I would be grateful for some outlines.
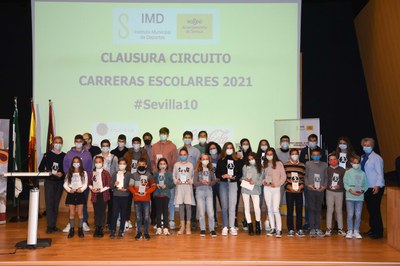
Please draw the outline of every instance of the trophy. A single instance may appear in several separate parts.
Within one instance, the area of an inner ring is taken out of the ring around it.
[[[337,173],[333,173],[331,187],[332,190],[333,188],[333,191],[338,184],[339,180],[339,174]]]
[[[314,188],[316,189],[320,189],[321,187],[321,179],[320,174],[314,174]]]
[[[159,185],[162,186],[164,185],[165,179],[164,175],[159,175],[158,179],[159,181]]]
[[[298,175],[298,173],[296,172],[291,172],[291,177],[292,189],[295,191],[299,191],[299,180],[300,182]]]

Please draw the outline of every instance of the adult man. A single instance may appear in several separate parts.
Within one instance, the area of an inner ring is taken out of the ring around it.
[[[124,134],[120,134],[118,137],[117,142],[117,147],[111,151],[111,154],[113,154],[119,158],[123,157],[128,150],[128,148],[126,148],[126,136]]]
[[[204,154],[206,149],[208,136],[207,132],[205,130],[202,130],[198,133],[198,137],[199,143],[194,146],[195,148],[199,149],[201,154]]]
[[[99,154],[100,152],[101,154],[101,149],[97,146],[93,146],[92,143],[92,135],[89,133],[84,133],[83,136],[85,149],[89,151],[93,159],[94,157],[94,156]]]

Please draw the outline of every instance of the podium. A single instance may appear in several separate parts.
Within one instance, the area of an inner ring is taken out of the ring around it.
[[[37,236],[38,225],[39,207],[39,187],[33,187],[30,191],[29,200],[28,225],[27,236],[27,240],[16,243],[16,248],[27,249],[34,249],[40,247],[47,247],[51,246],[52,238],[44,238],[38,239]],[[22,178],[20,179],[26,178],[39,179],[47,176],[51,176],[49,172],[9,172],[4,174],[4,176],[7,177]]]

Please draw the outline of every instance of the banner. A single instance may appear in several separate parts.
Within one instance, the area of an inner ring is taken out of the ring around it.
[[[9,119],[0,119],[0,224],[6,223],[6,213],[7,191],[7,179],[4,175],[4,173],[8,172],[8,165],[9,143],[9,128],[10,124]]]
[[[320,123],[319,118],[311,118],[309,119],[295,119],[275,120],[275,147],[278,148],[280,147],[280,136],[286,135],[290,137],[290,142],[289,147],[292,148],[303,149],[308,143],[308,137],[310,134],[314,134],[318,136],[317,145],[321,147],[320,142],[321,144],[320,131]]]

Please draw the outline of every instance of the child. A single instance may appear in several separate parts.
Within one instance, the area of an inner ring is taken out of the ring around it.
[[[83,170],[83,166],[81,158],[75,155],[72,160],[71,164],[66,175],[64,184],[64,188],[68,193],[65,203],[67,205],[69,205],[69,220],[70,228],[68,238],[72,238],[74,235],[74,222],[75,210],[77,210],[79,219],[78,235],[80,238],[84,238],[83,227],[83,205],[86,200],[86,196],[82,193],[87,189],[88,179],[87,172]]]
[[[186,227],[186,234],[191,234],[191,224],[190,220],[191,216],[191,205],[195,205],[195,203],[192,184],[193,184],[193,167],[192,163],[188,162],[188,151],[186,147],[182,147],[179,153],[179,161],[175,163],[173,171],[173,180],[176,185],[175,192],[175,199],[174,201],[176,205],[179,205],[180,223],[180,228],[177,234],[183,234],[185,230],[185,208],[187,220]]]
[[[93,237],[98,237],[100,238],[104,236],[103,229],[105,224],[106,216],[106,212],[107,204],[110,199],[110,195],[109,191],[110,187],[110,181],[111,179],[110,174],[107,170],[103,169],[104,159],[101,155],[96,155],[94,161],[95,168],[94,171],[90,173],[89,182],[89,187],[92,193],[91,198],[93,204],[95,225],[96,228]]]
[[[214,172],[214,168],[212,164],[210,155],[202,154],[199,159],[196,166],[194,174],[194,182],[196,189],[196,194],[197,210],[199,215],[200,231],[200,236],[205,236],[206,231],[205,216],[205,212],[207,211],[209,230],[212,237],[216,237],[215,226],[214,214],[213,203],[213,194],[212,187],[216,181]]]
[[[278,159],[277,155],[274,148],[268,148],[266,151],[266,156],[263,167],[263,171],[264,181],[263,179],[265,201],[267,206],[269,220],[270,222],[271,230],[267,232],[267,236],[271,236],[275,235],[278,239],[282,237],[282,222],[279,208],[281,199],[280,188],[284,183],[286,179],[286,173],[282,163]]]
[[[326,193],[327,215],[326,213],[327,225],[327,229],[325,235],[330,236],[332,232],[332,216],[335,209],[336,215],[336,220],[338,224],[338,234],[344,237],[345,233],[343,230],[343,214],[342,212],[344,191],[343,180],[344,175],[346,170],[339,166],[339,162],[336,153],[331,153],[333,154],[329,154],[328,159],[329,167],[327,168],[328,180]]]
[[[161,235],[162,231],[161,226],[162,222],[161,219],[161,215],[163,218],[163,227],[164,225],[163,234],[168,237],[170,234],[168,230],[168,207],[171,196],[170,190],[175,186],[173,181],[171,172],[168,171],[168,163],[166,158],[161,158],[157,163],[158,172],[155,172],[154,177],[157,188],[153,194],[156,207],[156,220],[157,228],[156,235]]]
[[[296,208],[296,236],[301,237],[305,237],[304,233],[302,229],[302,221],[303,199],[304,184],[305,166],[303,163],[299,161],[299,151],[296,149],[291,149],[289,153],[290,161],[284,163],[284,167],[286,172],[287,178],[284,186],[286,191],[287,215],[287,220],[288,236],[292,238],[295,234],[294,229],[293,215],[294,207]]]
[[[137,235],[135,236],[135,240],[138,240],[142,238],[142,220],[144,227],[144,240],[150,240],[149,230],[150,218],[150,207],[151,193],[155,191],[156,187],[153,176],[152,176],[148,167],[147,162],[145,158],[139,158],[137,165],[137,172],[133,173],[133,177],[130,181],[129,188],[130,191],[133,195],[136,215],[137,231]]]
[[[324,196],[324,191],[327,185],[327,163],[320,161],[321,157],[321,150],[318,148],[316,148],[311,151],[311,157],[312,161],[307,161],[305,165],[305,183],[307,187],[308,191],[308,195],[306,199],[306,206],[309,211],[310,235],[312,237],[324,237],[325,235],[320,228],[321,213],[322,209],[322,204]]]
[[[259,203],[261,191],[262,179],[261,171],[262,171],[261,161],[254,152],[251,152],[247,155],[247,159],[244,167],[243,168],[243,174],[241,186],[242,196],[244,204],[244,209],[246,222],[248,229],[248,235],[254,235],[254,230],[250,212],[250,197],[251,197],[253,204],[254,211],[256,220],[256,235],[261,235],[261,216],[260,203]],[[247,185],[253,186],[252,190],[249,187],[244,185],[247,181]]]
[[[346,238],[351,239],[353,236],[357,239],[363,239],[359,231],[362,211],[364,196],[364,192],[368,189],[368,185],[365,173],[361,170],[360,165],[360,156],[354,155],[350,158],[350,162],[353,168],[345,172],[344,178],[344,187],[346,191],[347,222],[348,232],[347,230]],[[353,224],[353,218],[355,214],[354,227]]]
[[[114,173],[111,178],[111,188],[113,191],[113,206],[112,213],[113,211],[112,222],[110,228],[110,237],[111,239],[115,238],[115,232],[116,230],[118,217],[120,216],[120,225],[119,229],[118,238],[122,238],[123,236],[125,222],[126,220],[129,197],[129,193],[128,188],[129,184],[132,174],[126,171],[127,164],[127,160],[123,157],[118,159],[118,167],[119,171]]]

